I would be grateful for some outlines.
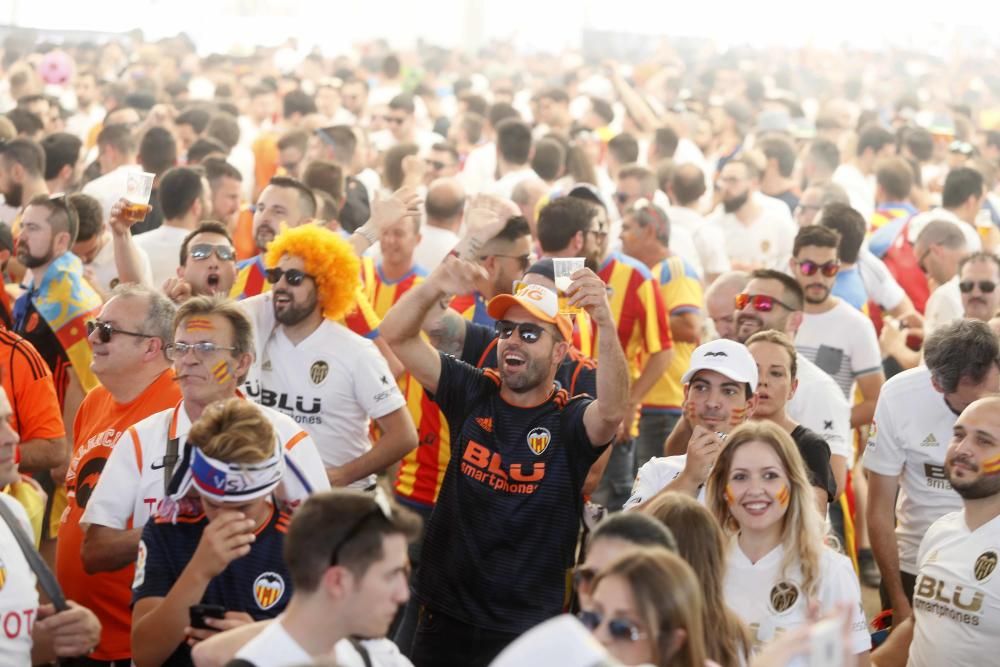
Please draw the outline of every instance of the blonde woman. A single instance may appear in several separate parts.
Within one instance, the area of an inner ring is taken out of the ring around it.
[[[579,615],[581,621],[617,660],[626,665],[650,664],[656,667],[718,667],[706,659],[701,588],[694,572],[683,559],[661,547],[636,547],[608,565],[595,578],[590,598]]]
[[[840,604],[848,604],[854,612],[849,650],[858,657],[860,667],[869,665],[870,638],[861,604],[860,588],[850,560],[825,546],[821,522],[805,467],[794,442],[784,430],[770,422],[750,422],[732,431],[708,479],[706,499],[711,511],[730,537],[724,590],[726,602],[750,627],[755,647],[774,638],[776,634],[807,624],[810,604],[815,602],[823,614]]]
[[[664,524],[673,534],[677,543],[676,551],[694,570],[704,598],[702,623],[704,628],[712,628],[705,636],[706,655],[723,667],[739,667],[746,664],[751,648],[749,635],[746,627],[738,615],[728,607],[724,599],[723,584],[725,573],[726,540],[715,519],[705,506],[686,494],[671,492],[661,496],[648,505],[647,513]]]

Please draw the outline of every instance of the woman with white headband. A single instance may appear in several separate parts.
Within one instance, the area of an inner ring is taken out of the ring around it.
[[[209,406],[192,426],[188,439],[194,446],[171,486],[175,491],[162,503],[155,521],[147,523],[142,533],[133,588],[132,660],[139,667],[191,665],[190,645],[222,630],[278,616],[291,597],[290,578],[284,564],[282,551],[289,518],[272,499],[284,471],[283,451],[267,418],[254,403],[235,398]],[[215,611],[202,609],[190,609],[196,605],[215,605]],[[204,628],[195,628],[196,620],[204,615]]]

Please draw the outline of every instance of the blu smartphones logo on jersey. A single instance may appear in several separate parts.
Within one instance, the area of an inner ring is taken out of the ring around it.
[[[267,610],[276,605],[282,597],[286,588],[282,577],[276,573],[272,572],[265,572],[258,576],[254,582],[254,598],[260,609]]]
[[[944,466],[925,463],[924,466],[927,486],[930,488],[946,490],[952,490],[952,488],[946,470]]]
[[[953,621],[973,626],[980,626],[981,612],[985,599],[984,593],[980,591],[922,574],[914,590],[913,608],[941,617],[947,617]],[[979,556],[976,560],[973,574],[978,578],[981,574],[984,580],[990,576],[995,568],[996,553],[988,552]]]
[[[322,408],[322,402],[320,398],[311,398],[311,404],[307,404],[308,399],[303,396],[276,392],[261,388],[253,382],[244,384],[245,392],[249,398],[266,407],[275,408],[288,414],[298,423],[321,423],[321,417],[312,415],[319,415]]]
[[[519,495],[532,495],[537,489],[545,474],[545,462],[533,462],[529,464],[515,463],[505,466],[500,454],[470,439],[464,450],[461,467],[463,474],[498,491]],[[526,470],[526,466],[530,466],[530,471]]]

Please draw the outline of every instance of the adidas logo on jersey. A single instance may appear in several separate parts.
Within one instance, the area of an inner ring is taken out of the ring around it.
[[[477,417],[475,420],[478,425],[486,432],[493,432],[493,421],[491,417]]]
[[[921,447],[935,447],[939,445],[939,443],[933,433],[928,434],[920,444]]]

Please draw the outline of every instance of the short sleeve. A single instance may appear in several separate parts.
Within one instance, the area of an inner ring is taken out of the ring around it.
[[[638,295],[643,317],[642,324],[642,337],[646,353],[652,354],[672,347],[668,319],[663,297],[653,279],[649,277],[642,282],[638,290]]]
[[[135,452],[136,448],[140,446],[135,440],[135,429],[129,428],[121,435],[111,453],[89,500],[85,511],[80,521],[82,525],[94,524],[121,530],[127,529],[132,516],[141,473]]]
[[[343,323],[353,332],[367,339],[374,339],[378,337],[378,328],[382,322],[364,294],[363,288],[359,285],[355,299],[356,308],[344,316]]]
[[[904,468],[906,457],[903,444],[898,441],[892,418],[892,409],[884,391],[878,399],[872,424],[869,430],[869,439],[864,453],[863,464],[866,469],[877,474],[889,476],[898,476]]]
[[[461,357],[464,362],[476,367],[482,367],[481,360],[483,356],[488,350],[495,337],[493,330],[484,325],[467,321],[464,323],[466,328],[463,347]]]
[[[850,561],[844,556],[834,553],[823,555],[831,560],[827,580],[822,583],[824,593],[821,600],[822,612],[827,613],[839,604],[849,605],[852,611],[849,647],[853,654],[859,654],[871,650],[871,639],[862,605],[860,586]]]
[[[15,383],[13,407],[16,415],[19,435],[22,442],[36,438],[47,439],[59,438],[66,435],[53,378],[41,356],[24,341],[17,345],[12,355],[12,363],[11,376]]]
[[[283,443],[286,454],[288,466],[282,484],[285,494],[285,499],[295,502],[304,500],[309,494],[329,490],[330,486],[325,467],[316,445],[312,438],[304,431],[300,431]]]
[[[138,550],[134,577],[132,585],[132,604],[146,597],[166,597],[176,580],[177,576],[170,560],[169,545],[163,539],[163,531],[173,529],[171,525],[161,524],[150,521],[144,527]]]
[[[829,446],[830,454],[842,457],[849,461],[853,458],[852,453],[853,432],[850,425],[851,408],[845,396],[836,384],[826,378],[819,378],[817,382],[807,382],[802,377],[799,386],[789,406],[789,415],[801,424],[823,438]]]
[[[681,259],[681,271],[677,271],[678,275],[674,275],[674,265],[670,266],[670,275],[661,287],[665,306],[670,317],[687,313],[700,313],[703,307],[703,296],[701,284],[693,267]]]
[[[882,370],[882,359],[878,339],[873,325],[869,319],[861,316],[858,327],[854,327],[856,338],[855,348],[851,355],[852,372],[855,378]]]
[[[647,501],[664,489],[674,476],[673,467],[666,458],[653,458],[639,468],[630,496],[623,506],[623,510],[630,510]]]
[[[405,400],[383,356],[371,342],[368,341],[354,350],[356,356],[353,371],[354,396],[370,418],[379,419],[405,406]]]
[[[441,367],[436,393],[428,395],[435,401],[450,421],[463,416],[468,412],[467,407],[478,401],[491,385],[495,391],[499,386],[499,378],[494,371],[477,369],[466,363],[444,353],[440,353]]]
[[[830,449],[827,443],[818,435],[807,429],[802,428],[803,432],[796,440],[798,448],[809,474],[812,486],[827,490],[829,502],[835,500],[836,485],[830,465]]]

